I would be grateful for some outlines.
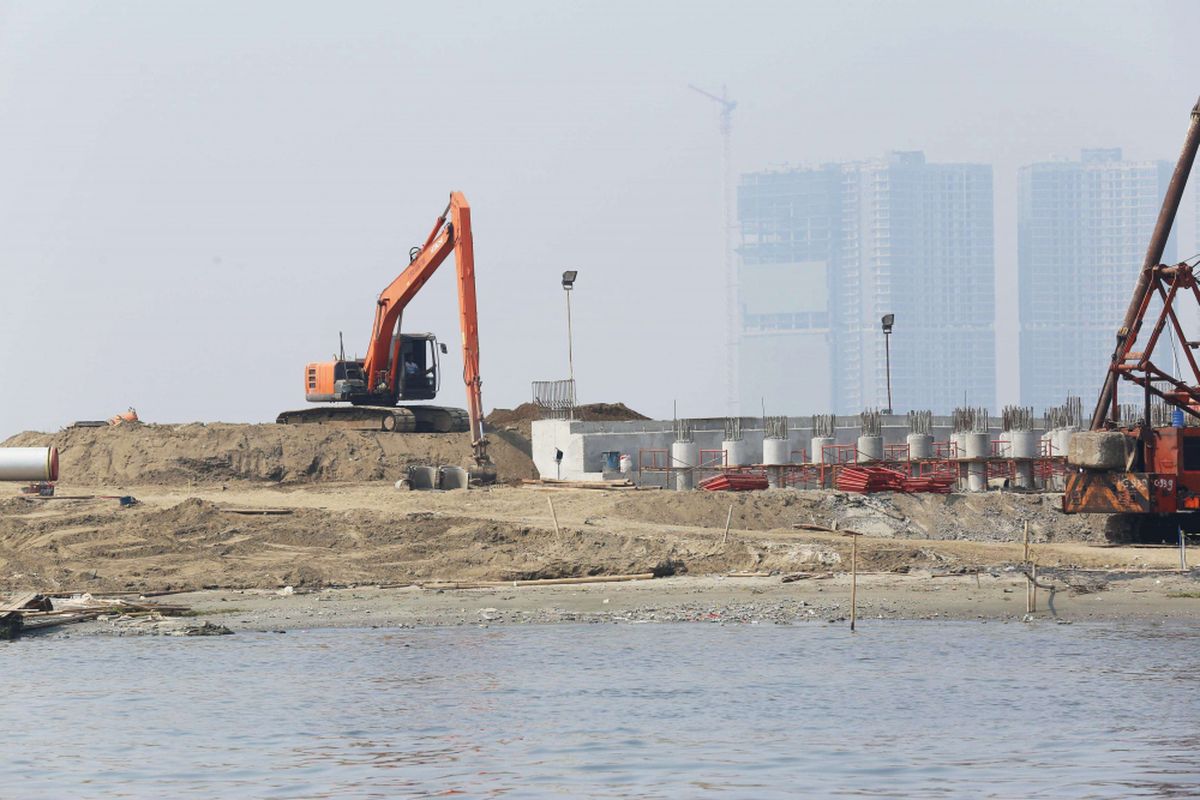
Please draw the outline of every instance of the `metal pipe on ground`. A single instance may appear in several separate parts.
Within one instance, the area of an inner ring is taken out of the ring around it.
[[[57,447],[9,447],[0,449],[0,481],[44,481],[53,482],[58,480],[59,472],[59,459]]]

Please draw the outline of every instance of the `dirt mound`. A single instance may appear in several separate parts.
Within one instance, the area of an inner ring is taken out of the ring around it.
[[[832,565],[842,560],[836,548],[797,542],[738,543],[727,548],[712,537],[625,533],[564,525],[559,535],[550,526],[421,512],[296,508],[285,514],[241,515],[208,500],[191,498],[167,508],[140,505],[122,510],[110,501],[96,500],[56,506],[48,517],[44,505],[29,500],[0,518],[0,587],[10,590],[163,591],[208,588],[264,588],[407,582],[429,580],[511,580],[645,572],[657,570],[705,573],[754,568],[793,569],[800,565]]]
[[[584,421],[624,421],[645,420],[649,418],[629,408],[624,403],[595,403],[575,407],[575,418]],[[524,403],[513,409],[494,409],[484,420],[491,426],[517,425],[547,418],[544,410],[533,403]]]
[[[202,484],[243,480],[293,484],[329,481],[397,480],[411,464],[470,466],[470,434],[394,434],[317,426],[257,425],[215,423],[180,425],[138,425],[96,428],[69,428],[54,434],[27,432],[8,439],[6,446],[55,446],[59,448],[61,477],[67,485],[94,486]],[[529,455],[508,441],[494,438],[490,450],[500,481],[515,481],[536,476]]]
[[[603,499],[594,503],[598,515],[650,521],[656,524],[722,527],[732,504],[734,528],[766,530],[790,528],[796,523],[863,532],[875,537],[936,540],[1017,541],[1022,538],[1024,525],[1028,523],[1033,541],[1109,541],[1108,519],[1103,515],[1067,515],[1061,511],[1061,495],[996,492],[954,495],[885,493],[865,495],[828,491],[771,491],[736,493],[685,492],[637,493],[620,497],[620,502]]]

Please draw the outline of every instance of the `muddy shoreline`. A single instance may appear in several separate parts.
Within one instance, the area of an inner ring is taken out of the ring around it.
[[[65,634],[124,635],[160,634],[207,621],[234,631],[297,631],[328,628],[394,628],[568,623],[845,624],[849,615],[850,577],[839,574],[784,583],[780,577],[676,577],[621,583],[470,589],[377,588],[368,586],[312,590],[210,590],[172,595],[162,600],[191,607],[188,617],[161,620],[111,618],[62,629]],[[1200,574],[1163,572],[1146,574],[1063,571],[1039,577],[1055,591],[1039,590],[1036,613],[1026,615],[1025,577],[1015,571],[959,575],[909,574],[866,574],[858,578],[858,620],[866,627],[874,620],[909,620],[1073,623],[1122,621],[1143,624],[1195,620],[1200,607]]]

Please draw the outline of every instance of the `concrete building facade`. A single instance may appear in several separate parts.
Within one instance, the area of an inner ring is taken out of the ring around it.
[[[1115,343],[1115,332],[1125,312],[1171,175],[1171,164],[1164,161],[1124,161],[1120,149],[1082,150],[1080,160],[1037,163],[1022,168],[1019,173],[1018,242],[1021,404],[1041,409],[1062,403],[1068,394],[1092,399],[1098,392]],[[1164,252],[1163,262],[1170,263],[1177,258],[1174,233]]]
[[[897,315],[892,342],[892,392],[894,409],[927,408],[944,412],[959,404],[995,405],[994,275],[992,175],[990,166],[973,164],[929,164],[921,152],[904,152],[877,160],[745,174],[739,187],[738,206],[742,240],[739,252],[740,376],[743,412],[752,413],[765,403],[768,411],[849,413],[887,405],[884,341],[879,321],[884,313]]]

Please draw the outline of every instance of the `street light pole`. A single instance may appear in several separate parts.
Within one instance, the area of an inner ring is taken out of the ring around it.
[[[568,341],[568,353],[569,375],[571,394],[570,402],[573,416],[573,411],[576,399],[575,394],[575,383],[573,367],[573,337],[571,315],[571,303],[570,298],[572,289],[578,273],[576,270],[567,270],[562,273],[562,285],[566,296]]]
[[[570,299],[571,293],[570,287],[567,287],[565,292],[566,298],[568,335],[568,350],[569,372],[569,379],[574,383],[573,362],[573,344],[571,314],[571,303]]]
[[[889,414],[893,414],[892,401],[892,396],[890,376],[890,337],[894,323],[894,314],[890,313],[883,316],[881,321],[883,331],[885,338],[885,355],[887,395],[887,407],[883,413]]]

